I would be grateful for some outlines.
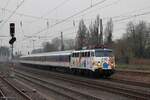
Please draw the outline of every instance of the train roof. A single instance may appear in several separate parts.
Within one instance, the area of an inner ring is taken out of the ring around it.
[[[70,55],[72,52],[72,50],[68,51],[57,51],[53,52],[41,53],[34,54],[23,56],[21,56],[21,58],[26,57],[35,57],[44,56],[48,56],[61,55]]]
[[[101,49],[102,48],[98,49],[91,49],[79,50],[72,51],[77,53],[78,52],[83,52],[96,51],[114,51],[111,49],[105,49],[107,48]]]
[[[21,56],[21,58],[28,57],[34,57],[47,56],[61,55],[70,55],[72,53],[83,52],[96,51],[110,51],[111,53],[112,49],[107,49],[103,48],[105,49],[91,49],[79,50],[75,50],[61,51],[50,52],[44,53],[40,53],[34,54],[23,56]]]

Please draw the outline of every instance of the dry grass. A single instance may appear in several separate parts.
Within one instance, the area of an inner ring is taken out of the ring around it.
[[[142,65],[136,64],[138,65],[134,64],[131,65],[127,64],[118,64],[117,66],[116,64],[116,69],[122,69],[135,70],[143,70],[150,71],[150,65]]]

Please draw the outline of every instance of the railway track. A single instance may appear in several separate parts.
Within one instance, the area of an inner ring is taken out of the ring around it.
[[[134,70],[126,70],[128,69],[124,70],[122,69],[118,69],[115,71],[120,72],[133,73],[140,74],[144,74],[145,75],[150,74],[150,71],[146,71]]]
[[[52,91],[56,93],[66,97],[72,100],[82,100],[80,99],[85,100],[100,100],[102,99],[95,96],[84,93],[85,92],[75,90],[71,88],[62,86],[57,84],[55,84],[46,80],[45,80],[35,77],[25,74],[19,72],[15,72],[17,73],[17,77],[19,77],[23,79],[27,80],[35,84],[39,85]],[[52,86],[55,88],[50,87]]]
[[[59,73],[58,74],[56,73],[49,73],[49,77],[50,76],[57,79],[70,82],[74,84],[78,84],[83,85],[85,86],[94,88],[110,92],[125,96],[136,99],[143,100],[149,100],[150,96],[150,93],[148,93],[150,92],[140,91],[135,88],[133,89],[134,88],[130,88],[126,86],[126,87],[120,85],[114,84],[107,82],[106,83],[104,79],[104,82],[102,79],[101,83],[99,80],[95,80],[76,77],[73,78],[69,75],[63,75]],[[18,73],[21,74],[23,73]]]
[[[150,88],[150,84],[142,82],[130,81],[131,80],[121,79],[114,78],[110,78],[107,80],[114,82],[125,84],[129,84],[134,86],[138,86],[146,88]]]
[[[0,91],[0,99],[5,99],[6,97],[4,94],[3,90],[1,88]]]
[[[2,77],[0,77],[0,80],[4,82],[5,86],[6,87],[10,87],[9,90],[10,91],[6,91],[2,89],[0,91],[1,98],[4,98],[1,100],[5,100],[12,99],[19,100],[19,98],[22,98],[24,100],[32,100],[30,97],[16,87],[10,82],[6,79],[5,79]],[[13,94],[15,94],[15,96],[13,97],[9,97],[10,94],[6,92],[9,92]],[[16,98],[16,94],[20,94],[17,96]],[[11,89],[10,90],[10,88],[11,88]]]

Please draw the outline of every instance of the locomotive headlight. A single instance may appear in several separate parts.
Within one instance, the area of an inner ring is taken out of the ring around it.
[[[96,65],[100,66],[102,64],[99,63]]]

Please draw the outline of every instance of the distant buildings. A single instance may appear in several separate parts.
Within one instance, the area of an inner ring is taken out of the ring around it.
[[[0,62],[4,62],[9,60],[10,56],[10,52],[8,47],[0,47]]]

